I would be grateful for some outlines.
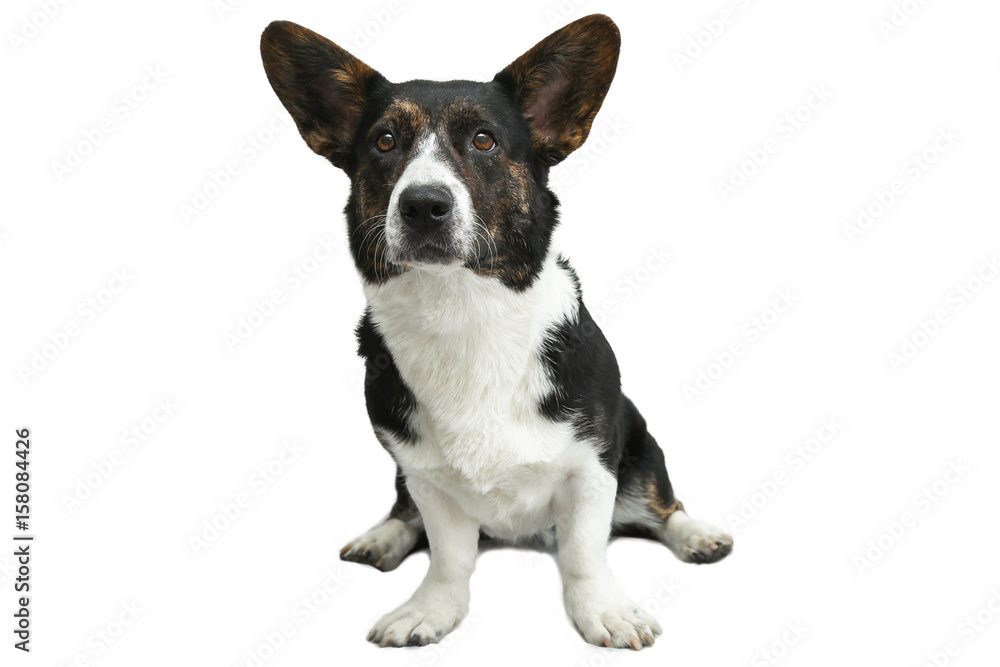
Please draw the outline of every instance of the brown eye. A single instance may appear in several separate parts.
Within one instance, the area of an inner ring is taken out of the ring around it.
[[[390,133],[384,133],[377,138],[376,145],[381,152],[386,152],[393,149],[396,144],[394,136]]]
[[[473,144],[478,150],[487,151],[493,148],[495,144],[493,137],[486,133],[480,132],[475,135],[473,139]]]

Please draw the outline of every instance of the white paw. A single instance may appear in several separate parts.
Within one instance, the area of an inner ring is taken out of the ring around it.
[[[341,559],[370,565],[382,571],[389,571],[395,569],[414,546],[418,537],[418,532],[398,519],[390,518],[383,523],[353,540],[341,549],[340,554]]]
[[[576,627],[586,641],[592,644],[614,648],[630,648],[637,650],[653,644],[656,636],[662,634],[662,629],[654,618],[640,609],[621,593],[607,594],[585,590],[579,591],[568,591],[566,595],[566,604],[567,612]]]
[[[701,564],[714,563],[724,558],[731,552],[733,545],[733,538],[720,529],[708,523],[692,519],[683,512],[675,512],[668,520],[662,535],[663,542],[679,559],[685,562]]]
[[[431,643],[437,643],[457,626],[467,613],[467,602],[462,602],[453,596],[439,596],[432,600],[426,599],[418,601],[413,599],[381,618],[369,632],[367,639],[384,647],[421,646]]]

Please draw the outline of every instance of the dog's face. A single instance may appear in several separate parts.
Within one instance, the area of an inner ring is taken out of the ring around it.
[[[273,22],[262,35],[262,55],[268,79],[310,148],[347,172],[353,185],[346,210],[351,247],[358,270],[366,281],[379,284],[406,270],[468,270],[497,278],[515,290],[530,286],[545,257],[556,220],[556,201],[546,187],[548,169],[583,144],[614,75],[620,42],[616,26],[606,17],[596,14],[573,23],[549,36],[486,83],[412,81],[396,85],[333,43],[304,28],[288,22]]]
[[[514,249],[505,239],[516,234],[527,240],[539,230],[532,230],[533,209],[542,175],[538,174],[533,160],[529,128],[515,105],[495,84],[412,82],[385,88],[370,101],[355,148],[356,167],[353,175],[353,198],[348,215],[356,225],[351,234],[362,237],[360,256],[380,269],[467,267],[479,272],[506,271],[508,258],[498,255],[501,248]],[[385,231],[376,240],[375,230]],[[379,259],[389,266],[378,267]]]

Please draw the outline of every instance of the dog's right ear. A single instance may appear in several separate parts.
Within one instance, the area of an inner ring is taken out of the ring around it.
[[[301,135],[312,150],[342,169],[348,166],[352,152],[352,145],[368,94],[377,86],[388,82],[382,75],[329,40],[292,22],[274,21],[264,31],[261,38],[261,54],[267,78],[281,102],[293,118]]]

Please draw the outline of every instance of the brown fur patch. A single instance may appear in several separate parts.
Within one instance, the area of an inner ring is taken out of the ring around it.
[[[666,506],[663,505],[655,481],[651,481],[647,484],[646,491],[646,495],[649,507],[659,518],[665,521],[675,512],[684,510],[684,506],[680,501],[676,499],[670,504]]]
[[[415,103],[404,99],[400,99],[392,102],[386,109],[383,118],[395,120],[399,122],[407,123],[414,126],[419,125],[427,125],[430,121],[428,114]]]

